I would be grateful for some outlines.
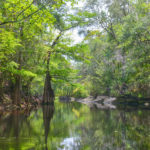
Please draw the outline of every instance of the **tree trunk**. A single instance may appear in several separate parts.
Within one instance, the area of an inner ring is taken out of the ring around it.
[[[4,102],[3,101],[3,81],[1,73],[2,74],[0,71],[0,103]]]
[[[14,88],[13,102],[13,104],[20,104],[21,98],[21,91],[20,93],[21,85],[21,77],[18,75],[16,78],[16,80]]]
[[[14,88],[13,103],[14,104],[20,104],[21,100],[21,75],[16,75],[15,79],[16,79]],[[22,66],[22,49],[19,50],[19,51],[17,63],[19,64],[19,66],[18,70],[21,70]],[[22,40],[23,42],[23,26],[21,26],[20,31],[20,37]]]
[[[51,86],[51,78],[49,68],[50,59],[51,53],[49,50],[48,54],[47,63],[47,68],[45,82],[44,86],[43,101],[42,103],[45,104],[53,103],[54,101],[54,93]]]
[[[54,93],[51,86],[51,79],[49,71],[47,71],[46,74],[45,83],[44,87],[43,102],[41,103],[46,104],[53,103],[54,99]]]
[[[13,96],[13,104],[20,104],[21,98],[21,76],[20,75],[16,75],[15,80],[14,90],[13,93],[14,91]],[[21,62],[22,62],[21,58],[22,54],[20,50],[18,57],[18,59],[19,69],[17,70],[21,70]]]
[[[26,81],[26,84],[25,82],[23,87],[22,85],[22,95],[21,95],[25,100],[25,102],[29,102],[29,101],[31,98],[31,90],[30,92],[31,88],[31,86],[32,80],[35,78],[31,77],[30,79]]]
[[[51,86],[51,79],[49,66],[50,62],[51,51],[49,49],[48,53],[47,64],[46,68],[47,66],[46,75],[44,87],[43,100],[43,102],[41,103],[46,104],[53,103],[54,101],[54,93]],[[51,46],[51,49],[53,49],[55,45],[56,45],[62,34],[62,33],[61,31],[53,42]]]

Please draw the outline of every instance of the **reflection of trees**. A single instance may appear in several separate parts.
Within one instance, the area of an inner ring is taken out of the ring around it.
[[[84,147],[88,147],[89,149],[102,150],[108,149],[109,150],[126,150],[130,149],[143,150],[150,149],[150,145],[149,140],[150,142],[150,136],[149,138],[148,133],[150,133],[149,126],[149,118],[147,113],[146,116],[144,111],[139,115],[138,111],[134,112],[116,111],[111,111],[108,110],[104,111],[92,111],[91,114],[89,121],[81,125],[80,130],[82,130],[81,137],[81,144],[84,150]],[[141,125],[141,120],[143,120],[143,122]],[[146,134],[147,131],[147,136]]]
[[[82,106],[77,103],[73,104],[70,103],[66,104],[56,103],[55,108],[55,115],[54,112],[54,105],[44,106],[36,112],[35,111],[28,115],[21,114],[18,112],[14,112],[10,114],[2,115],[0,119],[0,136],[5,137],[10,140],[13,139],[13,141],[7,143],[3,143],[0,139],[0,148],[5,149],[24,149],[22,148],[31,149],[35,149],[39,150],[44,149],[50,149],[54,150],[59,148],[63,149],[62,143],[64,139],[68,139],[73,137],[77,137],[73,143],[72,148],[75,147],[76,150],[80,149],[83,150],[87,149],[96,150],[131,150],[145,150],[150,149],[150,127],[150,111],[135,111],[129,112],[118,110],[91,110],[86,106]],[[80,115],[76,115],[77,110]],[[26,140],[22,139],[26,137]]]
[[[0,141],[0,149],[23,149],[23,147],[30,148],[37,147],[38,150],[38,146],[40,147],[39,149],[43,148],[46,141],[47,144],[47,139],[49,130],[50,122],[52,118],[54,110],[54,105],[46,105],[48,106],[43,106],[43,116],[42,118],[42,113],[40,109],[38,112],[34,112],[30,114],[30,111],[27,110],[26,112],[22,113],[19,111],[14,111],[5,115],[2,115],[0,119],[0,137],[4,137],[6,138],[4,143],[2,142],[3,138]],[[44,123],[45,135],[45,143],[42,136],[43,128],[42,123]],[[32,137],[31,139],[29,138]],[[32,139],[32,144],[31,142]]]
[[[45,133],[45,139],[46,149],[48,149],[47,146],[47,140],[50,126],[50,122],[53,116],[54,110],[54,105],[45,105],[42,107],[43,113],[43,118]]]
[[[22,115],[19,111],[15,110],[17,111],[12,111],[12,112],[6,115],[2,115],[4,116],[0,118],[0,137],[5,137],[9,142],[9,144],[5,143],[4,144],[1,140],[0,144],[0,148],[4,149],[8,149],[13,146],[14,149],[18,149],[22,146],[21,145],[25,144],[25,141],[24,140],[20,141],[20,136],[22,136],[22,128],[27,127],[28,127],[27,116],[31,113],[27,111],[28,113],[26,115]]]
[[[74,104],[70,103],[61,103],[57,104],[56,102],[55,109],[55,114],[53,119],[51,123],[51,128],[50,133],[48,137],[49,141],[47,141],[48,143],[48,148],[50,149],[54,149],[54,150],[59,148],[62,149],[63,147],[62,142],[66,139],[76,135],[71,135],[74,131],[77,125],[79,125],[80,125],[79,123],[77,124],[77,120],[78,121],[75,115],[72,110],[74,108],[78,109],[81,108],[81,104],[77,103]],[[51,145],[50,143],[51,141]],[[77,150],[77,148],[75,149]]]

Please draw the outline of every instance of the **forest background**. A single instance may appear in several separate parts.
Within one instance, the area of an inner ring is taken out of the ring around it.
[[[54,95],[59,96],[86,97],[90,95],[94,96],[101,95],[118,96],[129,95],[139,97],[150,97],[150,10],[150,4],[149,0],[89,0],[83,1],[83,7],[78,7],[78,1],[72,0],[6,0],[0,2],[0,101],[3,102],[8,95],[14,104],[19,104],[23,101],[31,101],[33,96],[43,97],[43,102],[49,102]],[[83,37],[81,42],[75,42],[72,37],[73,30],[75,30]]]

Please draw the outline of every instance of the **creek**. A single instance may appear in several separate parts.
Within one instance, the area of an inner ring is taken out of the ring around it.
[[[132,109],[121,108],[121,107],[114,109],[98,109],[94,107],[90,108],[90,107],[84,104],[76,102],[72,102],[66,103],[55,101],[54,105],[49,105],[41,106],[38,110],[23,112],[19,111],[7,112],[3,112],[0,117],[0,150],[146,150],[150,149],[150,110],[142,108]]]

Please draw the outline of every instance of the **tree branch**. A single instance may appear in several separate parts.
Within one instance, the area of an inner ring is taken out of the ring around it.
[[[0,22],[0,26],[3,25],[11,23],[15,23],[20,22],[30,17],[35,14],[43,8],[46,7],[44,5],[40,7],[40,8],[28,15],[19,20],[17,18],[26,10],[31,7],[31,6],[34,2],[34,0],[33,1],[26,9],[25,9],[21,12],[19,14],[16,19],[17,20],[11,21],[13,20],[9,21],[5,21],[1,23]]]
[[[17,16],[16,18],[17,18],[24,12],[31,7],[31,6],[34,2],[34,0],[33,0],[31,4],[20,12]]]

